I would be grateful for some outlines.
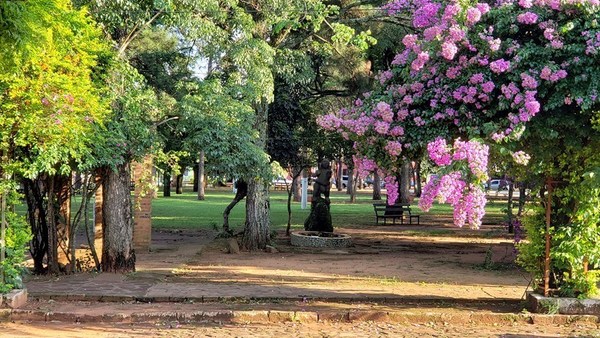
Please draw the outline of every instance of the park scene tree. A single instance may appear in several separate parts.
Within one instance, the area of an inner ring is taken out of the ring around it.
[[[299,257],[310,254],[316,264],[307,268],[317,284],[329,279],[338,282],[342,294],[364,283],[372,296],[368,274],[387,274],[358,257],[378,252],[386,268],[395,258],[404,261],[405,247],[413,254],[440,254],[448,279],[474,275],[478,284],[492,285],[490,274],[506,268],[502,286],[518,288],[510,278],[522,274],[530,279],[524,289],[548,297],[594,298],[598,293],[600,258],[600,153],[599,82],[594,75],[600,68],[600,4],[595,0],[502,0],[498,2],[415,0],[372,1],[188,0],[44,0],[0,2],[0,101],[1,293],[41,283],[25,275],[66,276],[96,272],[134,279],[141,258],[142,273],[161,274],[160,281],[215,283],[239,268],[239,281],[274,288],[278,268],[265,253],[282,254],[300,280],[309,281]],[[313,251],[297,244],[298,236],[314,236],[311,241],[353,239],[354,246]],[[346,266],[336,274],[333,255],[342,253],[356,260],[356,267]],[[431,268],[430,255],[414,269],[397,268],[414,283],[421,268]],[[317,289],[289,280],[287,292],[312,295]],[[458,258],[471,237],[476,239],[466,251],[484,253],[475,267],[472,257]],[[397,296],[396,275],[386,277],[384,292]],[[168,269],[170,249],[186,261]],[[223,255],[223,267],[218,264],[218,254],[245,252],[237,267],[233,255]],[[271,272],[246,272],[246,265],[260,265]],[[354,282],[338,276],[356,274]],[[196,239],[203,248],[191,249]],[[407,284],[407,292],[421,292]],[[485,237],[492,238],[484,250]],[[456,297],[443,293],[434,297]]]

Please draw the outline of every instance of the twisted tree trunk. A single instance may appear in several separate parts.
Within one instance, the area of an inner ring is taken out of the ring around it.
[[[225,209],[223,213],[223,232],[231,234],[232,232],[229,226],[229,216],[232,209],[243,199],[247,196],[248,192],[248,186],[246,182],[242,180],[238,180],[235,184],[236,190],[236,194],[234,198]]]

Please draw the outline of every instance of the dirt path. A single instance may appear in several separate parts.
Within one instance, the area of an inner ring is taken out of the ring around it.
[[[522,297],[529,282],[529,277],[512,263],[515,257],[511,239],[491,228],[477,233],[466,231],[457,233],[452,228],[420,226],[387,227],[337,228],[336,232],[350,234],[354,240],[354,246],[346,249],[312,249],[291,247],[282,233],[276,240],[277,253],[254,252],[237,255],[226,254],[224,241],[216,241],[206,246],[198,255],[183,257],[180,265],[168,279],[168,283],[187,283],[194,284],[219,283],[226,287],[233,286],[253,288],[258,293],[268,293],[270,289],[275,288],[288,295],[309,295],[324,291],[335,292],[341,297],[350,295],[378,297],[393,296],[484,299],[503,298],[518,299]],[[139,270],[144,270],[146,266],[140,259]]]
[[[253,324],[201,325],[197,326],[164,324],[150,325],[132,325],[128,324],[118,325],[88,325],[61,323],[0,323],[0,336],[5,337],[83,337],[106,338],[135,337],[242,337],[247,338],[254,337],[269,338],[292,337],[345,337],[349,338],[364,337],[474,337],[600,337],[600,331],[596,325],[568,327],[553,325],[538,326],[518,324],[505,326],[428,324],[408,325],[364,322],[355,324],[339,323],[315,323],[307,324],[287,323]]]

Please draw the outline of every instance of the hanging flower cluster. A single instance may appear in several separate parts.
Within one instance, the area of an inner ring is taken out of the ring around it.
[[[430,209],[435,199],[442,203],[450,203],[454,208],[454,224],[461,227],[468,223],[472,228],[479,228],[482,218],[485,213],[485,205],[487,201],[483,190],[480,184],[469,183],[474,181],[479,182],[487,181],[487,161],[489,153],[489,147],[476,141],[467,141],[455,140],[453,146],[449,147],[444,139],[439,138],[428,144],[427,148],[431,159],[437,166],[448,167],[449,173],[445,174],[438,178],[431,179],[425,187],[419,201],[419,207],[426,212]],[[467,164],[468,170],[462,170],[464,162]]]
[[[424,199],[441,197],[455,206],[455,221],[458,226],[467,223],[477,227],[483,214],[483,198],[481,186],[487,174],[487,150],[474,153],[485,154],[486,159],[468,152],[484,146],[457,140],[451,149],[441,141],[459,136],[466,138],[480,138],[500,143],[519,140],[529,122],[546,110],[570,107],[584,109],[599,101],[594,82],[590,80],[585,67],[599,63],[600,27],[588,18],[597,16],[599,0],[501,0],[492,5],[480,2],[417,0],[395,0],[382,7],[390,15],[411,15],[414,31],[398,40],[400,50],[393,60],[391,68],[379,74],[379,86],[356,101],[352,107],[322,117],[317,121],[324,129],[341,133],[345,138],[354,140],[359,161],[370,160],[380,172],[394,182],[403,161],[419,159],[425,149],[436,164],[443,167],[448,178],[426,186],[423,191]],[[522,151],[513,151],[513,158],[516,163],[527,164],[531,156]],[[457,163],[465,163],[469,170],[453,171]],[[456,187],[447,191],[439,187],[441,182]],[[570,86],[568,80],[577,78],[578,86]]]

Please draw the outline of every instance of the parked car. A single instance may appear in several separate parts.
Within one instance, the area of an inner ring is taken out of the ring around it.
[[[494,191],[508,190],[509,185],[510,181],[503,179],[492,179],[484,185],[486,190],[496,190]]]
[[[341,185],[343,189],[346,189],[348,185],[348,175],[343,175]],[[366,180],[363,180],[363,188],[366,188],[368,184],[367,184]],[[337,184],[335,180],[334,181],[334,185],[335,183],[337,188]]]

